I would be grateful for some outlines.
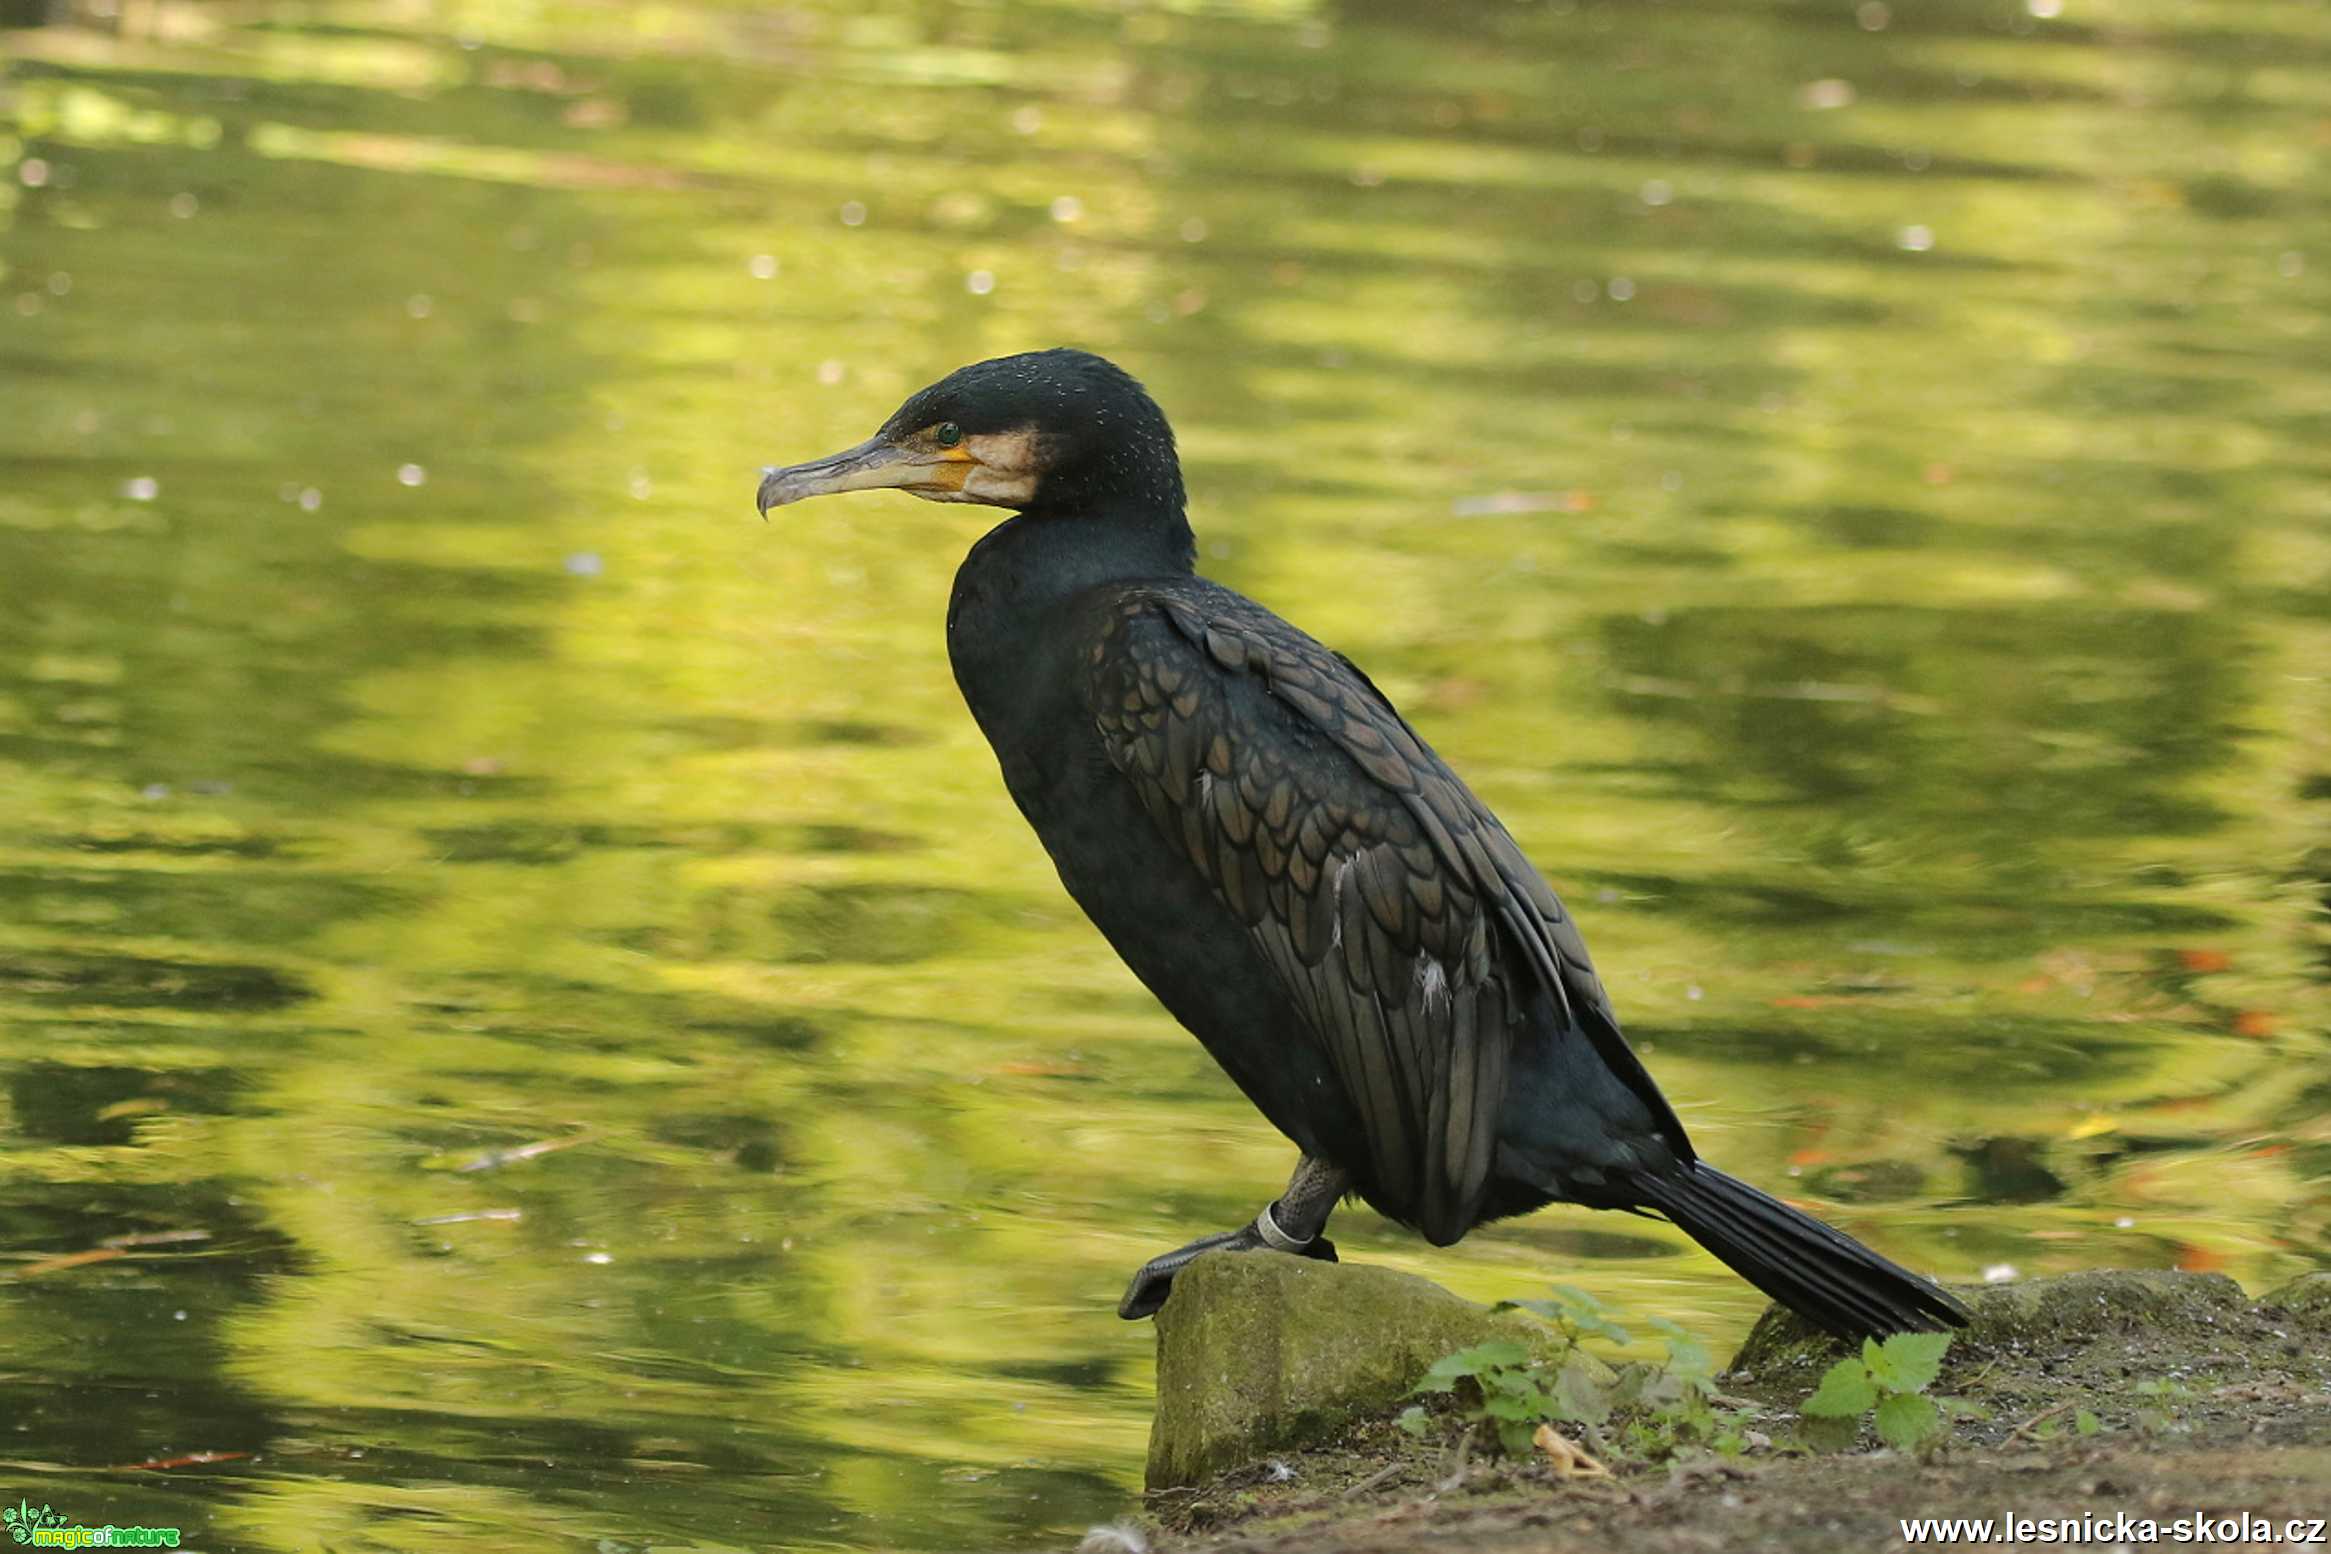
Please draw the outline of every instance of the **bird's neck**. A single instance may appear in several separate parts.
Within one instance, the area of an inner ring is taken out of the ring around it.
[[[1028,702],[1047,686],[1065,683],[1037,661],[1060,648],[1062,611],[1082,595],[1107,584],[1192,575],[1196,542],[1178,506],[1169,512],[1152,510],[1134,518],[1036,510],[1020,513],[993,529],[972,547],[956,575],[949,607],[947,641],[959,687],[991,742],[1003,743],[1011,726],[1042,713]]]
[[[1186,519],[1179,508],[1147,512],[1137,517],[1099,516],[1039,509],[1018,513],[986,534],[972,547],[956,577],[956,603],[960,608],[967,587],[976,589],[992,605],[1027,617],[1105,583],[1190,575],[1195,565],[1195,540]]]

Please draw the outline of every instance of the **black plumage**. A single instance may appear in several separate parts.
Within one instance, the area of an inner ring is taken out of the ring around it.
[[[1346,1191],[1443,1246],[1482,1222],[1559,1201],[1663,1213],[1763,1290],[1832,1330],[1853,1335],[1956,1324],[1964,1314],[1952,1297],[1816,1220],[1705,1165],[1624,1036],[1574,922],[1501,824],[1357,667],[1252,601],[1196,575],[1173,436],[1136,381],[1097,356],[1052,350],[968,366],[911,398],[868,443],[831,458],[767,473],[761,509],[824,492],[883,486],[1016,509],[974,546],[955,579],[947,636],[959,688],[998,756],[1007,788],[1052,856],[1065,886],[1133,970],[1303,1155],[1289,1189],[1251,1224],[1161,1256],[1138,1273],[1120,1311],[1142,1316],[1163,1302],[1174,1271],[1199,1250],[1264,1247],[1333,1259],[1321,1228]]]

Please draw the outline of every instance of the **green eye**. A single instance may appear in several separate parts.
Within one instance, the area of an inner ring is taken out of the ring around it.
[[[938,425],[932,432],[933,440],[941,447],[954,447],[962,441],[963,435],[961,428],[955,422],[946,422]]]

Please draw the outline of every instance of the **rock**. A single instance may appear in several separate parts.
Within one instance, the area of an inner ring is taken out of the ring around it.
[[[1996,1348],[2103,1333],[2142,1330],[2152,1335],[2216,1326],[2247,1310],[2250,1302],[2238,1284],[2223,1274],[2164,1270],[2096,1270],[1987,1286],[1969,1294],[1975,1318],[1963,1340],[1971,1345]]]
[[[1357,1418],[1382,1412],[1403,1397],[1435,1360],[1490,1338],[1512,1339],[1556,1364],[1572,1353],[1563,1334],[1527,1316],[1480,1307],[1414,1275],[1365,1265],[1333,1264],[1260,1251],[1205,1254],[1177,1274],[1171,1295],[1157,1316],[1157,1399],[1146,1477],[1150,1490],[1190,1485],[1218,1471],[1331,1437]],[[1606,1378],[1608,1369],[1581,1353]]]
[[[2331,1328],[2331,1271],[2316,1271],[2300,1275],[2262,1298],[2259,1305],[2285,1312],[2303,1324],[2312,1327]]]
[[[2108,1332],[2184,1330],[2215,1326],[2247,1310],[2250,1302],[2236,1283],[2223,1275],[2163,1270],[2131,1271],[2099,1270],[1991,1285],[1954,1288],[1972,1310],[1972,1322],[1959,1337],[1953,1354],[2027,1347],[2036,1343],[2072,1341]],[[1762,1378],[1813,1377],[1846,1351],[1838,1341],[1779,1305],[1770,1306],[1733,1359],[1732,1367]]]

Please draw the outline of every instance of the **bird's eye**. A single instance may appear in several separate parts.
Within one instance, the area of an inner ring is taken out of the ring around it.
[[[954,447],[962,441],[963,435],[961,428],[954,422],[946,422],[938,425],[932,432],[933,440],[941,447]]]

